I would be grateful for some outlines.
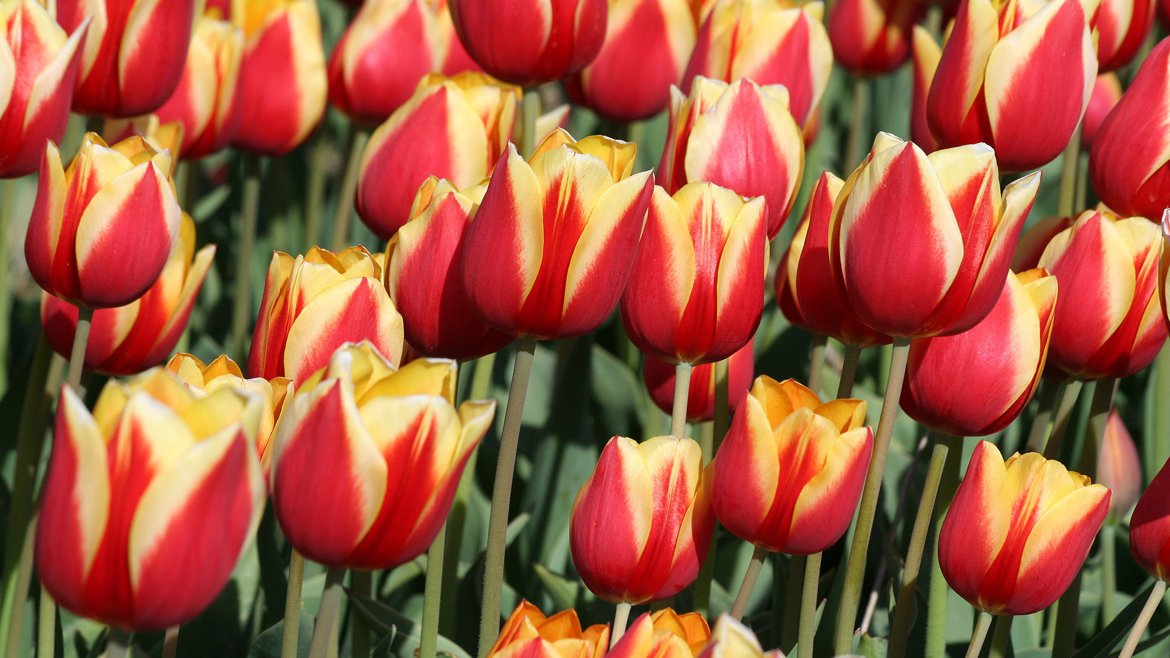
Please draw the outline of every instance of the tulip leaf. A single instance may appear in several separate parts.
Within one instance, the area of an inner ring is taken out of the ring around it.
[[[877,638],[866,634],[861,637],[857,649],[857,654],[866,658],[886,658],[888,649],[888,641],[884,638]]]
[[[216,213],[224,204],[230,196],[232,190],[230,185],[221,185],[215,187],[202,196],[194,203],[190,214],[196,222],[202,222]]]
[[[420,642],[421,625],[407,616],[383,603],[350,593],[349,600],[375,631],[384,635],[396,634],[394,641],[400,643],[395,654],[401,656],[415,656]],[[437,652],[456,658],[471,658],[471,656],[456,643],[440,635],[437,642]]]
[[[575,608],[579,602],[581,594],[581,583],[576,580],[572,580],[562,575],[554,573],[541,564],[534,564],[533,569],[552,599],[557,610]]]
[[[280,658],[281,654],[284,630],[284,619],[266,629],[255,638],[248,653],[248,658]],[[314,622],[314,617],[302,607],[299,618],[297,654],[298,658],[308,656]]]
[[[1115,645],[1121,641],[1129,632],[1145,604],[1155,584],[1151,583],[1146,587],[1102,630],[1074,654],[1073,658],[1087,658],[1108,655]]]

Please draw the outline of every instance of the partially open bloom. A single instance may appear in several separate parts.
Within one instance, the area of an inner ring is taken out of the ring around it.
[[[476,185],[484,179],[506,146],[513,127],[520,90],[509,85],[502,85],[482,74],[464,73],[451,78],[439,75],[426,76],[406,103],[400,107],[372,134],[363,154],[360,168],[361,172],[356,192],[356,209],[363,221],[381,238],[388,239],[410,218],[411,204],[421,184],[430,176],[446,179],[460,189]],[[425,148],[420,148],[419,136],[425,136]]]
[[[499,0],[488,2],[481,0],[448,0],[457,33],[471,58],[486,72],[499,79],[513,84],[527,86],[558,80],[568,74],[578,71],[593,60],[600,50],[606,33],[607,15],[607,0]]]
[[[740,406],[715,458],[712,503],[719,522],[736,536],[771,551],[807,556],[827,549],[843,536],[858,506],[871,456],[874,434],[865,424],[866,402],[845,398],[822,404],[814,392],[790,379],[782,383],[761,375]]]
[[[697,658],[784,658],[784,654],[780,650],[764,651],[754,633],[748,628],[728,615],[723,613],[717,620],[710,640],[697,655]]]
[[[1089,173],[1093,188],[1103,202],[1116,212],[1144,217],[1156,221],[1170,204],[1170,39],[1164,39],[1149,54],[1129,88],[1098,130],[1089,162]]]
[[[73,99],[73,107],[78,113],[111,115],[123,117],[148,113],[160,106],[173,92],[183,72],[194,19],[196,2],[136,0],[124,1],[102,0],[58,0],[56,4],[58,23],[71,33],[87,20],[91,21],[84,44],[80,73]]]
[[[1100,484],[1092,484],[1089,477],[1068,470],[1060,462],[1046,459],[1038,453],[1015,454],[1005,462],[996,446],[980,440],[940,531],[939,561],[944,577],[955,591],[977,609],[997,615],[1025,615],[1049,607],[1063,594],[1081,567],[1109,509],[1110,491]]]
[[[287,377],[298,385],[315,372],[326,366],[332,353],[346,342],[368,341],[394,364],[400,364],[403,351],[403,321],[382,284],[382,265],[361,246],[335,253],[314,247],[306,255],[294,257],[282,252],[275,252],[269,266],[265,289],[253,335],[248,364],[249,375],[270,379],[281,376]]]
[[[24,251],[32,277],[46,291],[76,305],[97,308],[123,306],[140,297],[154,284],[166,264],[179,231],[181,213],[169,175],[173,163],[169,151],[157,151],[141,137],[133,137],[109,146],[94,133],[88,133],[68,169],[63,167],[58,147],[48,142],[41,165],[36,200],[31,216]]]
[[[880,74],[892,71],[902,65],[910,57],[912,28],[921,16],[926,5],[915,0],[843,0],[834,5],[828,17],[828,31],[836,61],[848,70],[857,74]]]
[[[1159,580],[1170,580],[1170,462],[1164,464],[1138,501],[1130,518],[1130,549],[1135,559],[1141,567]]]
[[[692,422],[703,422],[713,420],[717,389],[714,363],[704,363],[692,367],[687,406],[687,421]],[[653,401],[666,414],[672,414],[676,371],[676,363],[645,355],[642,369],[643,381]],[[745,345],[728,358],[728,407],[733,413],[751,385],[754,374],[754,340],[749,340]]]
[[[104,121],[102,137],[107,143],[111,144],[134,137],[141,137],[156,151],[169,150],[171,165],[167,175],[173,177],[177,169],[184,140],[184,128],[182,123],[177,120],[166,123],[161,122],[157,114],[153,113],[130,118],[108,118]]]
[[[1097,52],[1100,72],[1114,71],[1125,67],[1139,51],[1146,40],[1154,24],[1154,10],[1156,0],[1101,0],[1094,25],[1097,38]]]
[[[615,436],[605,445],[595,471],[578,494],[570,518],[570,548],[577,571],[588,588],[603,599],[637,604],[673,596],[694,582],[708,550],[714,522],[710,507],[711,470],[703,468],[701,449],[696,441],[668,436],[655,437],[641,443],[629,438]]]
[[[498,161],[476,217],[467,232],[463,264],[464,285],[475,308],[488,325],[509,335],[551,339],[582,335],[598,327],[616,307],[632,268],[654,185],[650,171],[631,175],[637,146],[596,135],[577,141],[560,129],[544,140],[527,163],[510,144]]]
[[[1015,245],[1040,183],[1038,172],[1015,181],[1000,192],[996,153],[982,143],[937,151],[927,156],[918,146],[880,132],[868,157],[846,182],[836,201],[830,232],[830,262],[858,319],[874,329],[895,337],[942,335],[966,330],[985,316],[999,298]]]
[[[690,183],[672,196],[656,186],[638,254],[621,302],[622,323],[632,342],[643,352],[680,363],[716,362],[728,357],[752,339],[762,314],[767,246],[763,198],[746,201],[733,191],[708,183]]]
[[[547,617],[539,608],[523,599],[506,621],[493,647],[487,654],[487,658],[601,658],[606,654],[609,643],[610,631],[608,624],[597,624],[583,630],[575,610],[568,609]]]
[[[761,86],[750,80],[738,80],[730,84],[699,76],[692,82],[690,96],[685,96],[676,88],[672,90],[671,118],[659,171],[660,183],[672,195],[689,182],[707,181],[730,189],[745,197],[765,197],[767,204],[767,234],[770,239],[778,233],[794,201],[804,167],[804,145],[799,128],[790,111],[788,91],[779,85]]]
[[[194,221],[184,213],[179,239],[159,277],[143,296],[123,306],[95,310],[85,352],[85,369],[115,375],[134,374],[161,363],[170,355],[186,328],[194,303],[210,267],[216,250],[214,245],[205,246],[196,253]],[[78,319],[78,309],[70,303],[46,293],[42,298],[41,322],[48,340],[58,354],[69,358]]]
[[[21,0],[0,6],[0,177],[19,177],[35,171],[46,141],[60,141],[65,131],[81,54],[79,47],[87,29],[86,25],[78,26],[70,36],[58,25],[51,14],[37,0]]]
[[[397,369],[368,344],[344,346],[333,355],[328,366],[303,383],[283,411],[275,440],[271,480],[274,511],[289,542],[307,558],[331,567],[387,569],[412,560],[428,548],[444,524],[465,464],[491,424],[496,402],[470,401],[454,407],[456,368],[454,361],[419,359]]]
[[[1109,414],[1098,456],[1096,468],[1098,482],[1109,488],[1112,493],[1110,512],[1117,518],[1124,517],[1134,506],[1142,492],[1143,477],[1142,466],[1135,443],[1118,411],[1114,408]]]
[[[1000,297],[988,315],[967,331],[954,335],[924,338],[911,342],[901,404],[907,414],[924,425],[957,436],[986,436],[1002,430],[1016,418],[1032,398],[1038,386],[1044,369],[1057,306],[1057,278],[1037,268],[1018,274],[1009,272]],[[962,373],[963,386],[955,386],[956,373]]]
[[[1098,131],[1108,115],[1119,102],[1123,94],[1119,78],[1114,73],[1106,73],[1098,76],[1094,85],[1091,97],[1082,122],[1082,145],[1087,150],[1091,150]]]
[[[54,434],[54,446],[41,499],[36,544],[37,571],[45,588],[59,604],[77,614],[123,629],[158,630],[189,621],[211,603],[226,583],[242,551],[255,532],[263,507],[265,485],[254,447],[261,406],[260,400],[238,389],[226,388],[208,394],[190,390],[171,373],[159,368],[126,383],[111,381],[103,390],[92,415],[72,388],[63,387]],[[176,568],[179,563],[199,568]]]
[[[711,639],[711,631],[703,616],[696,612],[679,615],[671,608],[665,608],[653,613],[644,613],[633,622],[622,637],[605,656],[609,658],[693,658]]]
[[[984,142],[994,147],[1000,166],[1007,171],[1021,171],[1036,168],[1055,158],[1069,142],[1085,110],[1097,72],[1097,61],[1084,8],[1079,0],[1056,0],[1044,3],[995,3],[990,0],[964,0],[943,50],[928,101],[929,123],[940,144],[947,147]],[[1044,121],[1026,121],[1027,117],[1044,116]]]
[[[474,218],[485,189],[483,184],[464,190],[456,190],[447,180],[437,180],[432,177],[423,184],[411,210],[412,218],[390,240],[386,251],[385,285],[397,309],[402,314],[406,343],[425,356],[469,360],[498,351],[514,339],[511,335],[493,330],[481,321],[469,301],[463,278],[464,237]]]

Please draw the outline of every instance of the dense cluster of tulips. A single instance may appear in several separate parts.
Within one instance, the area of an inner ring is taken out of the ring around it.
[[[0,307],[0,407],[16,420],[4,453],[1,656],[247,655],[260,657],[739,658],[841,656],[1165,655],[1170,649],[1170,245],[1170,24],[1170,2],[1151,0],[811,0],[0,0],[0,243],[5,252]]]

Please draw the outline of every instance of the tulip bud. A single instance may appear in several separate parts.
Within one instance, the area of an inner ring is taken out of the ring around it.
[[[260,416],[261,401],[240,389],[225,388],[207,394],[186,388],[173,374],[159,368],[126,383],[111,381],[103,390],[92,415],[70,387],[63,387],[57,414],[53,450],[45,480],[36,532],[36,563],[42,584],[58,604],[74,613],[114,627],[141,630],[159,630],[191,620],[216,598],[259,523],[265,494],[263,476],[253,448]]]
[[[505,148],[513,126],[520,89],[499,84],[482,74],[467,73],[451,78],[437,75],[424,78],[409,101],[398,109],[372,135],[363,153],[355,201],[359,217],[381,238],[388,239],[410,218],[411,204],[420,185],[430,176],[447,179],[458,188],[470,187],[482,181]],[[420,148],[419,135],[426,135],[426,148]]]
[[[489,74],[508,83],[524,86],[531,86],[560,79],[568,74],[579,71],[597,56],[606,34],[607,14],[607,0],[503,0],[488,2],[481,0],[448,0],[456,31],[471,58]]]
[[[1130,519],[1130,546],[1132,554],[1140,566],[1156,578],[1162,580],[1170,579],[1170,469],[1164,464],[1138,501]]]
[[[47,292],[80,307],[99,308],[123,306],[142,296],[155,282],[163,270],[179,232],[181,213],[169,175],[172,162],[168,151],[157,151],[142,138],[134,137],[109,146],[99,137],[89,132],[67,170],[62,165],[59,149],[48,142],[41,165],[36,200],[33,208],[25,244],[25,254],[32,277]]]
[[[1110,513],[1119,518],[1127,514],[1134,506],[1141,494],[1143,481],[1142,467],[1136,446],[1118,411],[1114,408],[1109,415],[1098,456],[1096,472],[1099,482],[1109,488],[1112,493]]]
[[[431,177],[423,184],[411,210],[412,218],[390,239],[386,253],[385,286],[403,319],[406,342],[424,356],[469,360],[500,350],[513,340],[512,336],[494,330],[484,324],[474,312],[463,279],[464,237],[474,217],[485,190],[485,184],[459,192],[447,181]]]
[[[513,335],[544,339],[565,338],[586,334],[606,320],[617,304],[631,271],[654,185],[650,171],[631,175],[637,146],[596,135],[577,141],[563,131],[556,131],[540,145],[527,163],[510,144],[498,161],[475,220],[468,230],[463,262],[464,285],[477,312],[494,329]]]
[[[694,80],[690,95],[685,98],[676,87],[672,92],[671,117],[665,149],[659,167],[659,174],[666,191],[673,194],[689,182],[707,181],[728,188],[745,197],[764,197],[767,202],[767,233],[770,239],[778,233],[795,199],[804,167],[804,149],[800,130],[789,109],[788,92],[781,85],[761,86],[750,80],[738,80],[731,85],[701,77]]]
[[[487,654],[487,658],[601,658],[606,654],[609,643],[610,631],[609,626],[604,624],[593,625],[583,631],[575,609],[569,609],[547,617],[537,607],[523,599],[506,621],[493,647]]]
[[[928,30],[920,26],[915,26],[913,32],[913,84],[910,131],[912,141],[920,146],[925,152],[930,153],[938,150],[939,144],[931,129],[927,114],[928,100],[934,78],[941,56],[941,49]]]
[[[475,401],[453,406],[457,367],[453,361],[419,359],[397,370],[368,343],[344,346],[331,357],[328,366],[303,383],[283,411],[275,442],[271,479],[273,508],[289,543],[308,558],[333,568],[387,569],[408,562],[427,550],[444,523],[466,462],[492,423],[496,402]]]
[[[915,145],[880,132],[868,157],[846,182],[836,201],[830,229],[830,264],[859,320],[888,336],[917,337],[957,333],[973,326],[991,310],[1000,294],[1016,241],[1040,184],[1038,172],[1015,181],[1000,193],[996,154],[986,145],[978,144],[937,151],[928,156]]]
[[[607,654],[607,658],[693,658],[711,639],[711,631],[703,617],[697,611],[679,615],[672,608],[665,608],[654,613],[644,613],[635,620]]]
[[[335,253],[315,247],[302,257],[275,251],[269,266],[264,292],[249,354],[248,370],[251,375],[266,378],[287,377],[299,386],[305,378],[324,367],[335,350],[346,342],[368,341],[394,364],[402,363],[403,345],[403,326],[402,319],[381,282],[383,267],[363,247],[357,246]]]
[[[1101,72],[1114,71],[1125,67],[1139,51],[1146,40],[1153,26],[1155,0],[1101,0],[1098,12],[1094,23],[1096,36],[1099,67]]]
[[[1156,220],[1165,208],[1170,207],[1170,136],[1165,127],[1170,111],[1170,38],[1162,40],[1148,55],[1129,88],[1098,130],[1089,164],[1089,173],[1093,188],[1104,203],[1117,212]]]
[[[836,61],[855,74],[867,75],[887,73],[901,66],[909,58],[911,45],[911,30],[924,13],[925,5],[915,0],[842,0],[833,7],[829,15],[827,28]]]
[[[687,0],[610,0],[605,42],[595,60],[580,72],[565,81],[572,95],[599,114],[615,121],[630,121],[652,117],[668,106],[671,87],[680,83],[684,67],[695,43],[696,26]]]
[[[570,518],[570,549],[577,571],[588,588],[603,599],[637,604],[673,596],[694,582],[708,550],[714,521],[710,508],[711,470],[703,468],[701,448],[694,440],[659,435],[640,444],[629,438],[615,436],[605,445],[595,472],[578,493]]]
[[[957,436],[986,436],[1002,430],[1014,420],[1033,397],[1044,369],[1057,303],[1057,278],[1038,268],[1018,275],[1009,272],[998,301],[987,316],[967,331],[953,335],[920,339],[911,342],[901,404],[907,414],[924,425]],[[954,385],[956,373],[964,373],[965,385],[961,388]]]
[[[319,15],[314,0],[249,0],[244,18],[245,47],[232,112],[237,115],[238,127],[233,143],[240,148],[269,155],[283,155],[303,142],[320,120],[325,110],[327,91],[326,70]]]
[[[696,364],[692,369],[688,396],[687,417],[688,422],[705,422],[713,419],[717,388],[715,363]],[[666,414],[672,414],[676,371],[676,364],[646,355],[643,362],[643,381],[653,401]],[[751,385],[754,374],[754,340],[749,340],[745,345],[728,358],[728,407],[733,413]]]
[[[1089,477],[1067,470],[1060,462],[1046,459],[1037,453],[1015,454],[1005,462],[996,446],[980,440],[941,528],[938,547],[940,568],[949,585],[975,608],[997,615],[1025,615],[1047,608],[1063,594],[1081,567],[1109,509],[1110,490],[1100,484],[1092,484]]]
[[[1016,3],[997,4],[989,0],[963,0],[942,54],[927,103],[930,126],[943,147],[984,142],[994,147],[1001,168],[1010,172],[1037,168],[1059,155],[1072,137],[1085,110],[1097,72],[1097,62],[1083,6],[1079,0],[1058,0],[1038,4],[1032,13]],[[1044,121],[1026,121],[1026,117],[1044,116]]]
[[[1123,94],[1120,81],[1114,73],[1106,73],[1098,76],[1095,82],[1090,100],[1082,122],[1082,147],[1086,150],[1091,150],[1094,141],[1099,130],[1105,119],[1121,99]]]
[[[717,620],[710,640],[700,653],[696,654],[697,658],[784,658],[784,654],[779,650],[763,651],[757,638],[751,630],[727,614],[723,614]]]
[[[701,363],[723,360],[744,346],[754,335],[762,314],[767,245],[764,222],[764,200],[760,197],[746,203],[737,193],[710,183],[690,183],[672,196],[660,187],[655,187],[640,247],[621,304],[622,323],[632,342],[643,352],[677,363]]]
[[[88,24],[79,25],[69,37],[44,7],[34,0],[20,0],[0,6],[0,177],[20,177],[35,171],[46,141],[59,142],[65,132],[81,54],[79,47],[85,36]]]

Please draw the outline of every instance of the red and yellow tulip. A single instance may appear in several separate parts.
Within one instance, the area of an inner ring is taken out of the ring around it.
[[[1099,68],[1102,72],[1119,70],[1131,62],[1139,51],[1149,35],[1154,23],[1155,0],[1101,0],[1094,24]]]
[[[714,362],[694,366],[691,373],[687,409],[687,421],[692,422],[704,422],[714,419],[717,386]],[[645,355],[642,369],[643,381],[654,403],[666,414],[672,414],[676,371],[676,363]],[[754,376],[754,338],[728,358],[728,407],[733,413],[750,387]]]
[[[921,26],[915,26],[913,32],[913,84],[910,131],[912,141],[928,153],[938,150],[939,144],[930,126],[927,107],[933,81],[942,53],[941,49],[928,30]]]
[[[909,58],[911,50],[912,29],[925,11],[925,4],[912,0],[844,0],[834,5],[829,15],[827,28],[836,61],[854,74],[880,74],[892,71],[900,66]]]
[[[569,609],[547,617],[536,606],[523,599],[509,617],[501,631],[495,644],[487,654],[487,658],[602,658],[607,652],[610,635],[609,626],[604,624],[593,625],[583,631],[576,610]]]
[[[1098,76],[1094,85],[1091,97],[1082,122],[1082,146],[1087,150],[1091,150],[1097,134],[1105,119],[1122,98],[1123,92],[1120,81],[1116,74],[1107,73]]]
[[[1130,518],[1130,549],[1135,559],[1140,566],[1159,580],[1170,580],[1170,466],[1169,462],[1164,464],[1139,499]]]
[[[607,654],[607,658],[694,658],[711,639],[711,631],[705,619],[697,611],[680,615],[670,608],[665,608],[653,613],[644,613],[635,620]]]

